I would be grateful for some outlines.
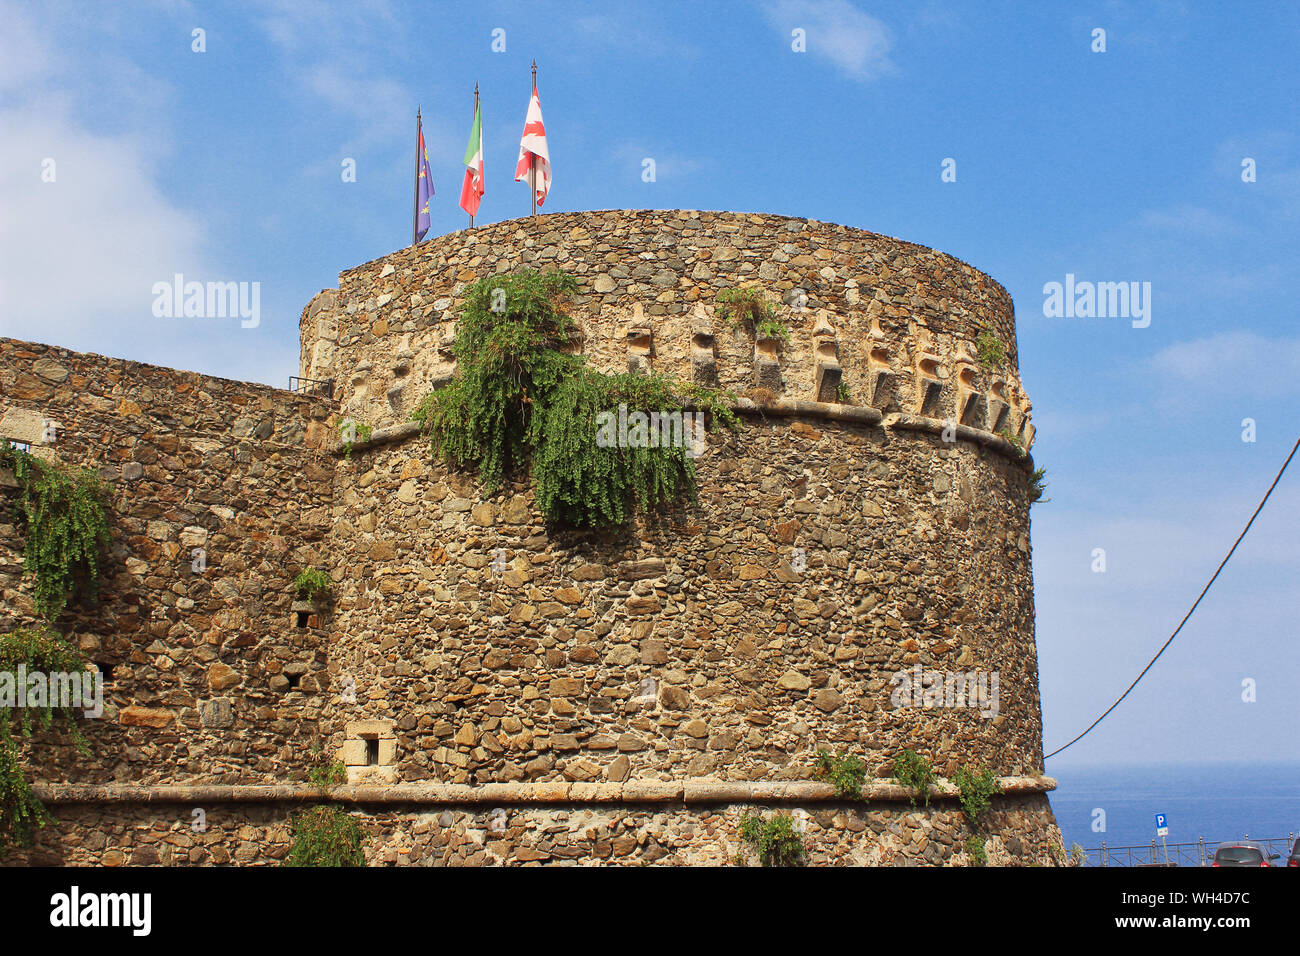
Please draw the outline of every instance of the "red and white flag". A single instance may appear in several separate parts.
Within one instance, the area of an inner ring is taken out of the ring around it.
[[[543,205],[551,184],[551,171],[545,131],[537,89],[534,84],[521,141],[515,178],[516,182],[529,180],[530,170],[535,175],[534,186],[537,206]]]

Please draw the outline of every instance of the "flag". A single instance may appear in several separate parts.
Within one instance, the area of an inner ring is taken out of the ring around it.
[[[481,110],[476,98],[474,117],[464,161],[466,168],[459,205],[472,217],[476,215],[484,192],[484,174],[482,146]]]
[[[537,205],[542,206],[551,184],[551,172],[546,137],[537,90],[535,84],[529,105],[521,143],[515,178],[516,182],[528,180],[530,169],[535,169],[535,192]]]
[[[416,243],[425,237],[431,226],[430,200],[434,194],[434,187],[421,122],[417,113],[417,128],[418,136],[417,159],[416,208]]]

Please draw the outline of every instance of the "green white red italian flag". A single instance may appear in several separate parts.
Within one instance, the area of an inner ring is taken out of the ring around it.
[[[484,192],[481,109],[476,101],[473,124],[464,160],[466,168],[459,205],[472,217],[476,215]]]

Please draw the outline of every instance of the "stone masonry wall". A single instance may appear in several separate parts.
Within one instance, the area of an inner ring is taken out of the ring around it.
[[[192,831],[192,802],[89,802],[57,795],[58,784],[256,784],[304,781],[313,741],[345,761],[350,784],[574,787],[572,801],[512,805],[504,832],[480,803],[356,804],[369,834],[369,863],[616,862],[717,863],[732,859],[743,799],[617,807],[580,799],[581,787],[809,781],[818,747],[859,753],[882,779],[904,747],[927,755],[944,778],[962,765],[987,766],[1005,778],[1043,774],[1029,535],[1029,459],[990,432],[1004,430],[1031,444],[1030,406],[1017,380],[1013,308],[1004,290],[981,272],[933,250],[845,227],[779,217],[678,211],[555,214],[455,233],[350,270],[303,311],[301,375],[336,381],[332,400],[0,338],[0,436],[32,442],[35,454],[98,468],[114,490],[113,549],[101,605],[70,610],[61,627],[107,675],[105,717],[86,722],[90,759],[47,732],[28,759],[51,792],[57,822],[6,862],[260,864],[284,857],[293,798],[272,804],[241,797],[212,808],[209,831]],[[545,525],[524,477],[485,498],[473,478],[430,459],[425,441],[402,428],[342,453],[336,443],[340,418],[393,426],[454,369],[449,352],[454,319],[472,282],[524,266],[563,268],[579,277],[577,348],[602,370],[657,369],[750,395],[741,431],[712,434],[697,464],[700,498],[616,532],[574,532]],[[827,795],[783,806],[801,811],[815,863],[963,863],[961,815],[949,797],[914,812],[895,798],[845,806]],[[994,862],[1049,862],[1048,845],[1060,842],[1042,785],[995,800],[989,847]],[[998,676],[998,706],[894,706],[892,676],[913,669]],[[33,623],[13,491],[0,481],[0,630]],[[760,287],[793,334],[780,348],[721,321],[713,305],[721,288]],[[330,605],[300,628],[291,615],[291,576],[309,563],[328,570],[334,583]],[[1009,352],[1006,368],[980,368],[973,341],[982,329],[995,333]],[[842,415],[833,384],[840,375],[864,410]],[[937,434],[945,418],[966,425],[954,441]],[[206,571],[192,571],[193,548],[206,550]],[[57,441],[43,441],[45,420],[58,422]]]
[[[760,386],[783,398],[816,399],[818,355],[838,363],[855,402],[889,411],[926,411],[931,417],[963,420],[991,431],[1008,430],[1032,443],[1031,406],[1018,381],[1013,305],[1001,285],[958,259],[925,247],[845,226],[777,216],[670,210],[558,213],[503,222],[439,237],[341,273],[338,289],[321,292],[302,313],[300,375],[334,381],[344,414],[374,426],[405,420],[431,386],[452,373],[451,334],[467,288],[477,280],[525,268],[566,270],[577,278],[581,291],[572,313],[584,335],[577,347],[602,371],[627,371],[629,357],[648,347],[648,365],[690,380],[698,357],[714,362],[718,384],[739,393]],[[759,368],[753,331],[731,326],[716,313],[717,293],[735,287],[758,287],[792,331],[789,345],[773,345],[778,366]],[[994,333],[1007,347],[1007,368],[986,370],[977,361],[975,339],[983,329]],[[923,391],[926,382],[938,383],[932,395]],[[964,404],[969,394],[988,400]]]
[[[1002,775],[1041,773],[1041,731],[1029,561],[1027,481],[1022,463],[965,441],[949,446],[936,437],[821,421],[750,420],[739,434],[713,434],[699,469],[700,504],[608,536],[559,531],[544,526],[525,482],[483,500],[473,479],[430,462],[423,440],[357,451],[339,467],[333,510],[334,644],[330,667],[356,686],[356,703],[327,712],[333,743],[342,749],[348,720],[387,719],[395,723],[397,779],[459,782],[710,778],[736,780],[808,778],[819,745],[865,754],[875,775],[888,776],[896,754],[907,746],[931,757],[942,774],[964,763],[986,763]],[[997,715],[982,717],[977,708],[892,708],[893,674],[919,664],[928,669],[999,674]]]
[[[165,782],[199,779],[234,783],[280,779],[302,769],[294,753],[316,738],[329,652],[324,628],[291,628],[289,579],[306,563],[323,563],[335,461],[315,449],[330,434],[327,406],[280,390],[0,338],[0,436],[31,442],[35,454],[98,470],[112,491],[112,547],[99,606],[70,607],[58,626],[104,674],[106,708],[102,718],[82,721],[92,756],[82,757],[55,733],[43,733],[33,752],[39,780]],[[23,565],[16,490],[0,485],[0,631],[35,624]],[[193,571],[195,548],[206,551],[206,571]],[[46,419],[58,423],[53,442],[44,441]],[[296,689],[288,689],[286,674],[295,675]]]
[[[951,801],[913,808],[906,804],[829,802],[805,805],[718,804],[689,806],[666,804],[608,806],[574,803],[547,806],[394,808],[376,805],[349,807],[361,821],[367,866],[625,865],[758,865],[754,856],[738,839],[739,820],[744,812],[791,813],[802,831],[806,865],[856,865],[861,866],[972,865],[963,843],[970,831],[959,808]],[[279,865],[290,850],[292,805],[249,803],[207,806],[198,831],[192,803],[158,803],[148,805],[56,806],[54,819],[29,848],[13,851],[5,865],[88,866],[155,865],[172,866]],[[981,828],[990,865],[1056,865],[1061,838],[1044,794],[996,798]]]

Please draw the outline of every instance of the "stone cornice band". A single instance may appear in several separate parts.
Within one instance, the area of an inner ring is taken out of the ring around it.
[[[891,431],[916,431],[941,436],[947,428],[953,428],[956,440],[974,442],[1022,464],[1028,471],[1033,469],[1032,457],[1002,436],[969,426],[929,418],[909,413],[891,413],[885,416],[878,408],[801,400],[784,399],[760,404],[742,396],[732,406],[740,414],[762,416],[803,416],[875,426],[880,425]],[[420,434],[421,426],[418,422],[406,422],[373,430],[369,438],[351,443],[353,452],[392,443],[403,442]],[[341,441],[331,445],[327,451],[335,455],[345,455],[348,449]],[[686,408],[696,408],[696,404],[687,401]]]
[[[698,781],[680,782],[647,780],[622,783],[501,783],[476,786],[439,783],[414,783],[387,785],[341,785],[327,789],[303,784],[253,785],[200,784],[188,785],[72,784],[34,784],[34,794],[46,804],[287,803],[330,801],[354,804],[499,805],[684,803],[688,804],[778,802],[803,803],[846,803],[829,784],[805,781],[765,782]],[[1058,785],[1051,777],[1010,776],[997,779],[1003,796],[1045,793]],[[898,802],[910,799],[913,790],[894,783],[881,781],[863,785],[862,801]],[[942,780],[930,788],[931,799],[952,799],[960,795],[957,786]]]

